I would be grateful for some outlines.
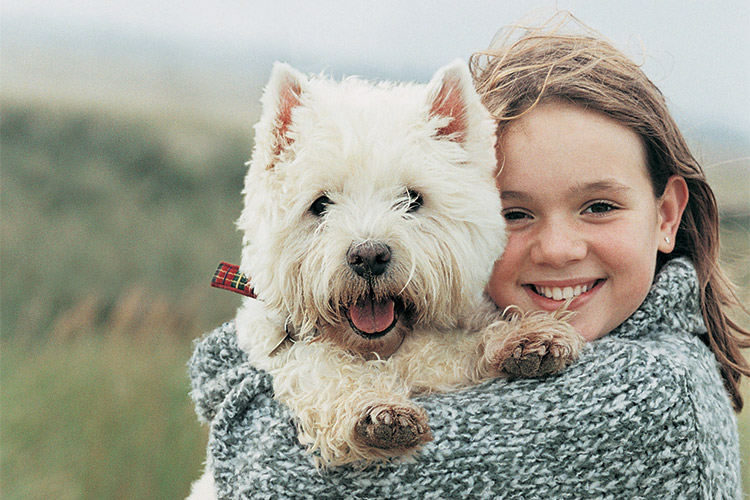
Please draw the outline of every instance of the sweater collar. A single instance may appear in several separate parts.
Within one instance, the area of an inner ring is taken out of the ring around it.
[[[696,271],[691,261],[683,256],[668,261],[657,274],[645,300],[636,311],[610,334],[618,337],[629,338],[641,337],[647,334],[664,328],[673,329],[680,329],[696,335],[706,334],[706,330],[703,320],[699,300],[699,285]]]

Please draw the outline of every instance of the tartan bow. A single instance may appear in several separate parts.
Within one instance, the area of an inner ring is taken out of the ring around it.
[[[225,262],[221,262],[218,267],[211,281],[211,286],[217,288],[228,290],[253,298],[257,298],[252,288],[250,288],[247,276],[239,271],[239,266],[231,264]]]

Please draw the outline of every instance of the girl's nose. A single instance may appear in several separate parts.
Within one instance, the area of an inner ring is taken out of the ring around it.
[[[548,222],[540,228],[532,244],[530,255],[531,260],[535,264],[551,266],[557,268],[561,268],[569,264],[582,260],[586,257],[588,249],[584,237],[571,225],[559,222]]]

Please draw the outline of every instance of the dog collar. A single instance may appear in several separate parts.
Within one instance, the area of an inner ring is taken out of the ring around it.
[[[225,262],[221,262],[218,267],[211,281],[211,286],[217,288],[231,291],[252,298],[256,298],[254,291],[249,285],[249,281],[247,277],[244,273],[239,272],[239,266],[231,264]]]
[[[239,272],[239,266],[231,264],[221,261],[211,281],[211,286],[217,288],[231,291],[252,298],[257,298],[253,290],[249,285],[249,281],[247,277],[244,273]],[[287,323],[284,328],[284,334],[277,345],[271,350],[268,356],[273,357],[279,352],[281,348],[295,342],[291,326]]]

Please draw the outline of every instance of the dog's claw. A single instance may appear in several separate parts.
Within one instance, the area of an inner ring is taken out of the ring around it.
[[[515,377],[537,377],[559,372],[576,359],[586,341],[568,324],[552,317],[533,315],[511,325],[513,328],[509,333],[507,324],[496,330],[490,330],[485,343],[485,361],[495,373],[502,373]]]
[[[571,350],[563,346],[551,342],[538,344],[533,346],[522,343],[515,347],[511,356],[503,360],[501,364],[502,371],[512,376],[519,377],[531,377],[542,376],[557,372],[561,370],[572,361]]]
[[[433,439],[427,421],[427,416],[423,409],[416,407],[383,405],[371,408],[357,423],[355,430],[358,439],[368,446],[381,449],[407,449],[416,447]]]

